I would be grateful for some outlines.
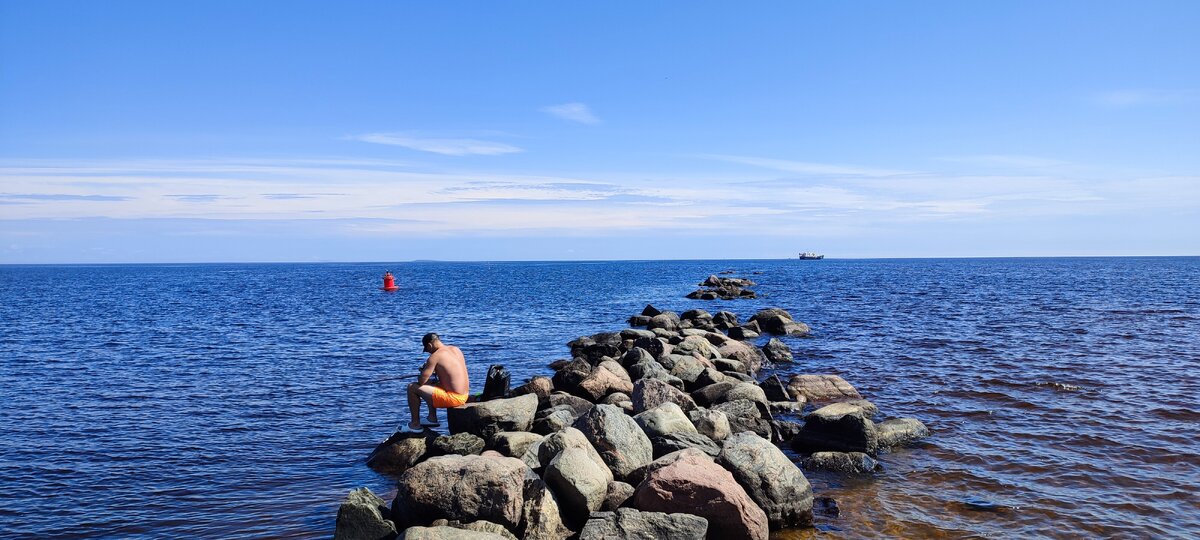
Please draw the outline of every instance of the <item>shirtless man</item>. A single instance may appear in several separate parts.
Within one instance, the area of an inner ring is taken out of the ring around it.
[[[427,333],[422,340],[424,351],[431,354],[421,370],[417,382],[410,384],[407,390],[409,407],[411,412],[410,430],[419,430],[424,425],[439,425],[435,408],[447,408],[460,406],[467,401],[469,390],[469,380],[464,356],[458,347],[444,344],[436,333]],[[429,410],[426,424],[419,422],[419,408],[421,399],[427,403]],[[435,372],[438,380],[436,385],[427,384],[430,377]]]

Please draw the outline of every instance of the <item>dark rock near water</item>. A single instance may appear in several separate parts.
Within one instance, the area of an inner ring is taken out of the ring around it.
[[[613,512],[599,512],[592,515],[580,533],[579,540],[643,540],[660,539],[683,540],[702,540],[706,538],[708,523],[704,518],[684,513],[643,512],[630,508],[621,508]]]
[[[771,338],[767,344],[761,348],[767,360],[773,363],[789,363],[793,361],[793,355],[789,347],[777,338]]]
[[[772,374],[759,384],[762,389],[767,400],[773,402],[792,401],[793,398],[780,378],[777,374]]]
[[[429,446],[437,433],[430,431],[420,433],[398,432],[377,446],[369,456],[367,460],[368,467],[377,472],[393,476],[398,476],[427,457]]]
[[[644,316],[653,317],[662,313],[662,312],[653,306],[654,305],[647,304],[641,313]]]
[[[351,491],[339,508],[336,521],[334,535],[334,540],[389,540],[397,537],[397,530],[395,524],[384,516],[390,514],[385,501],[364,487]]]
[[[847,473],[867,473],[881,471],[882,467],[876,460],[866,453],[858,452],[817,452],[804,459],[802,463],[805,469],[833,471]]]
[[[557,390],[568,392],[573,392],[584,379],[590,374],[593,369],[592,363],[582,358],[575,358],[568,364],[557,371],[552,378],[552,385]]]
[[[877,425],[879,436],[879,443],[881,447],[889,447],[907,444],[929,436],[930,432],[924,424],[915,418],[897,418],[885,421]]]
[[[488,440],[497,433],[505,431],[530,431],[538,405],[537,395],[527,394],[515,398],[497,399],[485,402],[468,403],[458,407],[447,409],[448,428],[451,434],[464,433],[471,433]]]
[[[804,428],[792,439],[792,445],[799,452],[814,452],[830,450],[845,452],[861,452],[873,454],[879,449],[879,438],[876,426],[861,407],[845,403],[835,403],[816,410],[806,416]]]
[[[640,315],[631,316],[628,320],[628,324],[632,327],[642,327],[647,326],[652,318],[649,316]]]
[[[757,339],[760,335],[759,333],[745,326],[740,326],[736,327],[733,327],[728,330],[728,336],[736,340],[750,340]]]
[[[840,515],[840,509],[836,500],[830,497],[815,497],[813,506],[814,514],[819,514],[828,517],[836,517]]]
[[[726,330],[739,326],[738,318],[736,314],[726,311],[721,311],[716,314],[712,318],[714,326],[719,329]]]
[[[767,515],[771,529],[809,525],[812,521],[812,492],[810,484],[801,471],[770,441],[749,432],[733,434],[724,442],[718,462],[731,472],[736,480]]]

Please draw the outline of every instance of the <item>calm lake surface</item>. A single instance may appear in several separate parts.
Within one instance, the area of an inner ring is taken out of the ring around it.
[[[762,307],[783,307],[815,330],[810,338],[787,338],[798,360],[778,373],[839,373],[879,407],[884,416],[917,416],[935,432],[924,444],[881,455],[884,473],[859,477],[807,472],[817,496],[835,497],[842,514],[817,517],[817,528],[776,533],[779,538],[932,537],[1196,537],[1200,527],[1200,258],[674,261],[660,262],[0,266],[0,535],[7,538],[330,537],[339,501],[352,487],[367,486],[390,500],[395,484],[364,466],[366,454],[407,416],[402,382],[377,380],[414,372],[423,360],[420,335],[433,330],[466,352],[476,393],[489,364],[506,364],[516,385],[568,354],[567,340],[621,327],[647,304],[680,312],[694,308],[735,311],[743,320]],[[725,269],[757,281],[760,299],[708,302],[683,298],[705,277]],[[403,289],[391,295],[377,290],[384,270],[392,270]]]

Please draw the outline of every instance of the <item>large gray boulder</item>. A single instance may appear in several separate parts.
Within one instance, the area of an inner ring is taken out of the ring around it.
[[[392,518],[400,525],[427,523],[440,518],[469,522],[481,519],[497,523],[513,531],[519,530],[523,522],[526,476],[534,473],[520,460],[515,458],[449,455],[431,458],[407,470],[400,478],[397,495],[392,507]]]
[[[862,407],[847,403],[835,403],[813,411],[806,416],[804,426],[792,440],[793,448],[801,452],[833,451],[875,453],[880,448],[878,431],[876,426]]]
[[[767,332],[779,335],[802,336],[807,335],[810,331],[809,327],[804,323],[795,321],[788,312],[777,308],[769,308],[760,311],[750,318],[751,322],[756,322],[761,329]]]
[[[749,432],[743,432],[734,435],[724,441],[718,462],[731,472],[740,485],[767,515],[770,527],[774,529],[810,525],[812,521],[812,492],[810,484],[803,474],[780,449],[768,440]]]
[[[868,473],[882,470],[882,466],[873,458],[867,454],[859,452],[817,452],[802,460],[804,468],[810,470],[822,470],[849,473]]]
[[[507,431],[530,431],[538,405],[538,397],[533,394],[526,394],[515,398],[497,399],[484,402],[468,403],[459,407],[447,409],[447,415],[450,434],[471,433],[488,440],[497,433]]]
[[[721,357],[719,350],[715,347],[702,335],[693,335],[684,338],[682,342],[675,346],[673,353],[682,355],[693,356],[697,356],[702,358],[713,359]]]
[[[697,405],[692,398],[681,390],[663,381],[655,379],[641,379],[635,383],[632,395],[632,399],[635,412],[639,413],[656,407],[664,403],[673,402],[685,411],[693,410]]]
[[[653,457],[652,446],[645,434],[635,421],[616,406],[600,404],[596,406],[577,420],[573,426],[584,434],[593,445],[616,478],[623,479],[634,470],[649,464]]]
[[[924,424],[915,418],[897,418],[885,421],[877,425],[880,447],[888,447],[907,444],[929,436],[930,432]]]
[[[540,404],[539,407],[546,408],[551,408],[565,406],[570,407],[576,416],[587,412],[593,405],[593,403],[583,398],[564,392],[554,392],[544,400],[544,404]]]
[[[667,311],[659,314],[652,317],[647,325],[648,330],[662,329],[671,332],[678,332],[681,328],[681,319],[676,313]]]
[[[729,471],[716,464],[711,458],[696,450],[685,450],[662,457],[646,468],[645,476],[636,489],[630,506],[643,511],[691,514],[705,518],[709,524],[708,534],[710,538],[768,540],[768,517],[750,497]]]
[[[546,467],[543,477],[545,482],[556,494],[568,526],[582,524],[591,512],[600,510],[606,496],[609,481],[606,477],[607,469],[593,461],[584,449],[570,447],[564,449],[555,456]]]
[[[525,477],[524,495],[525,501],[522,511],[523,520],[524,540],[557,540],[569,537],[573,532],[564,524],[560,507],[554,494],[538,476],[531,471]]]
[[[762,351],[769,361],[776,364],[781,363],[788,363],[793,361],[793,355],[789,347],[780,340],[776,338],[771,338],[767,344],[762,347]]]
[[[678,405],[672,402],[666,402],[654,408],[635,415],[634,419],[646,434],[650,438],[661,435],[678,432],[686,432],[697,433],[696,429],[688,417]]]
[[[575,388],[575,393],[580,396],[593,402],[597,401],[610,394],[616,392],[631,393],[634,388],[627,375],[623,378],[601,365],[593,369]]]
[[[532,432],[536,434],[547,435],[558,431],[572,424],[579,415],[571,407],[564,405],[560,405],[540,411],[537,416],[532,427]]]
[[[573,427],[568,426],[562,430],[551,434],[542,439],[537,448],[537,458],[540,466],[545,467],[560,453],[566,449],[571,448],[579,449],[585,452],[590,460],[603,469],[606,482],[611,482],[614,478],[606,463],[584,433]]]
[[[828,374],[802,374],[792,376],[788,383],[788,391],[795,398],[804,398],[807,402],[824,404],[841,401],[861,399],[861,396],[855,388],[839,376]]]
[[[621,508],[613,512],[600,512],[593,514],[584,527],[579,536],[579,540],[647,540],[660,539],[683,540],[702,540],[706,538],[708,522],[703,518],[685,513],[644,512],[631,508]]]
[[[757,373],[760,370],[765,359],[761,350],[750,344],[741,341],[731,340],[718,349],[721,358],[736,360],[742,364],[747,372]]]
[[[364,487],[351,491],[339,508],[335,525],[334,540],[389,540],[397,536],[397,530],[395,524],[384,516],[390,512],[387,507],[385,501]]]

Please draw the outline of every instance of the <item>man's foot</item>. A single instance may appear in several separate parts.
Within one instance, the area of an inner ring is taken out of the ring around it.
[[[437,427],[441,425],[437,418],[426,418],[425,421],[421,422],[420,425],[426,427]]]
[[[413,431],[418,432],[424,430],[422,424],[418,422],[411,422],[406,425],[408,431]]]

